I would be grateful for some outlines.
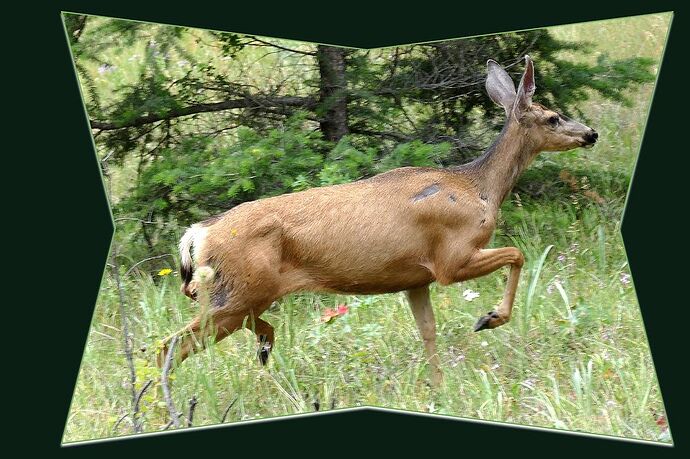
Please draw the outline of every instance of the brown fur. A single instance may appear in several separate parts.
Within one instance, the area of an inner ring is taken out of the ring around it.
[[[440,363],[435,350],[435,325],[427,286],[433,282],[445,285],[485,275],[509,264],[511,268],[503,300],[496,312],[489,313],[478,322],[477,329],[497,327],[509,320],[524,256],[516,247],[485,249],[494,231],[499,207],[521,173],[539,151],[569,149],[583,144],[584,129],[591,130],[579,124],[559,129],[550,125],[547,119],[557,114],[538,104],[531,104],[531,95],[528,108],[514,109],[501,135],[483,156],[468,164],[448,169],[406,167],[397,169],[354,183],[318,188],[245,203],[202,223],[207,232],[196,252],[196,265],[213,267],[215,277],[210,288],[215,340],[219,340],[241,327],[244,320],[270,348],[273,343],[273,328],[258,317],[275,301],[290,292],[306,291],[371,294],[407,291],[414,315],[421,332],[432,369],[432,382],[437,385],[441,381]],[[182,331],[189,336],[183,341],[180,358],[184,359],[193,349],[195,343],[204,345],[207,333],[200,331],[200,317]],[[185,293],[192,296],[199,285],[183,285]]]

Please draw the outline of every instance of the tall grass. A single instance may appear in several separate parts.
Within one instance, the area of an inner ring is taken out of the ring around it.
[[[661,398],[620,235],[620,219],[633,165],[636,157],[652,88],[648,87],[631,95],[631,108],[593,100],[583,108],[602,137],[594,150],[543,156],[534,163],[522,185],[504,206],[492,246],[516,245],[527,256],[511,323],[494,330],[473,334],[473,322],[500,302],[506,273],[498,273],[450,287],[431,286],[438,327],[438,346],[445,376],[442,388],[430,390],[421,339],[403,295],[355,296],[302,294],[289,296],[276,303],[262,316],[276,328],[276,343],[267,367],[257,364],[255,335],[244,329],[182,364],[171,377],[175,406],[185,412],[193,395],[199,400],[194,417],[195,426],[315,411],[368,405],[670,442]],[[131,410],[128,373],[122,349],[117,287],[110,276],[105,276],[96,308],[63,440],[69,442],[131,433],[130,419],[122,417]],[[138,392],[149,379],[155,381],[141,397],[141,415],[144,431],[158,431],[169,422],[152,356],[157,341],[180,328],[196,314],[196,307],[180,294],[178,273],[162,276],[145,271],[146,264],[123,279],[134,344]],[[655,15],[603,23],[595,23],[556,28],[557,36],[574,40],[587,39],[598,43],[597,52],[607,51],[621,58],[632,54],[659,57],[670,16]],[[347,303],[349,312],[326,324],[320,319],[324,309]],[[467,288],[481,295],[470,301],[462,294]],[[536,181],[543,185],[538,191],[526,187]],[[558,177],[564,169],[570,178]]]

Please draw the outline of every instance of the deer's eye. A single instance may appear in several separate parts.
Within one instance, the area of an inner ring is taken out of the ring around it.
[[[559,116],[557,115],[553,115],[555,116],[551,116],[548,120],[549,125],[550,125],[553,127],[557,126],[559,122]]]

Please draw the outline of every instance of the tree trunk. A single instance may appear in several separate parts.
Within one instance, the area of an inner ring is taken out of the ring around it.
[[[316,48],[320,74],[320,101],[323,112],[320,117],[320,128],[326,140],[336,142],[349,133],[347,110],[347,85],[345,75],[345,61],[346,49],[330,46],[320,45]]]

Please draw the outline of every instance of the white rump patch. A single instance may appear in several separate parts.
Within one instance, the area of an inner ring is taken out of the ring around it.
[[[180,240],[179,247],[182,265],[188,268],[192,266],[192,261],[197,259],[197,255],[203,246],[207,233],[207,228],[196,225],[192,225],[184,234]]]

